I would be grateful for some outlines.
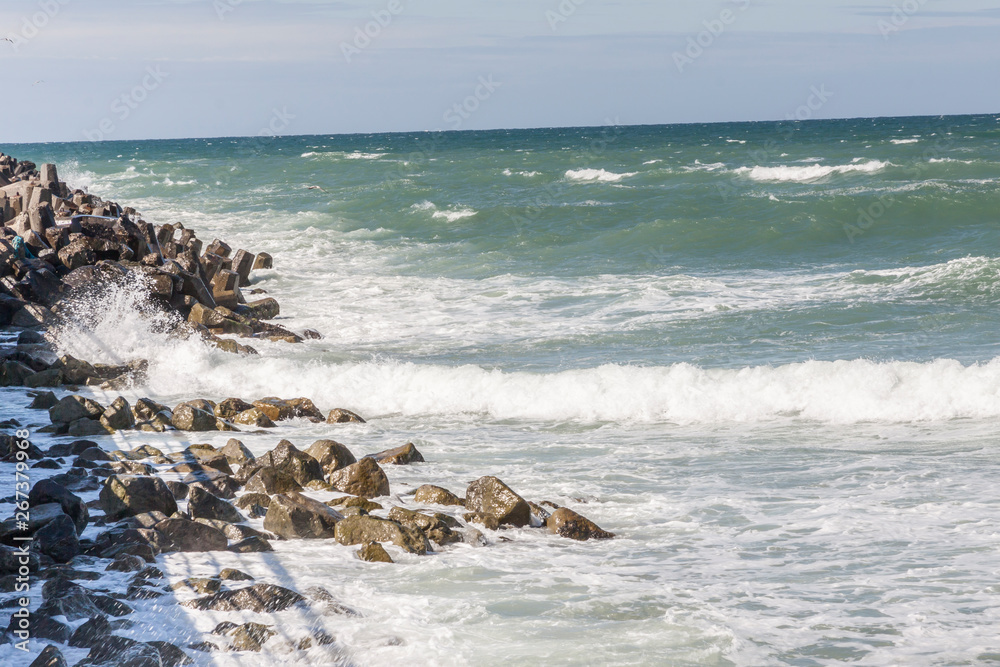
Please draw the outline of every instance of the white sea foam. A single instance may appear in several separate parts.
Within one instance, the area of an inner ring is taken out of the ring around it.
[[[305,158],[318,158],[322,157],[331,158],[355,160],[359,159],[374,160],[384,157],[388,153],[380,152],[369,152],[355,151],[350,153],[342,151],[312,151],[303,153],[300,157]]]
[[[568,170],[565,175],[566,179],[571,181],[586,182],[605,182],[616,183],[627,177],[635,176],[637,172],[616,173],[601,169],[589,169],[572,170]]]
[[[745,175],[752,180],[770,182],[808,182],[817,181],[835,174],[860,173],[876,173],[891,165],[889,161],[868,160],[870,161],[858,161],[852,164],[831,166],[827,165],[765,167],[761,166],[737,168],[734,173]]]
[[[894,144],[900,145],[909,144],[913,144],[917,143],[921,140],[917,138],[910,138],[906,139],[893,139],[889,141]]]
[[[532,178],[541,175],[541,172],[537,171],[514,171],[507,167],[502,173],[506,176],[520,176],[528,178]]]
[[[411,209],[423,212],[431,212],[432,219],[442,219],[448,222],[452,222],[477,215],[479,212],[468,207],[459,207],[443,210],[439,210],[435,204],[429,201],[424,201],[413,205],[412,204]]]

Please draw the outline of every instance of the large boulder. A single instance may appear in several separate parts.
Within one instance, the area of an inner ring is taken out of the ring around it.
[[[188,500],[188,511],[192,519],[202,518],[223,521],[229,523],[237,523],[245,520],[238,510],[230,503],[216,496],[199,486],[192,486],[190,490]]]
[[[45,647],[42,651],[32,662],[28,667],[68,667],[68,664],[63,655],[58,648],[50,644]]]
[[[302,538],[309,539],[334,538],[336,524],[344,519],[343,515],[324,504],[293,491],[286,494],[279,494],[272,497],[263,523],[264,529],[274,533],[286,539]]]
[[[78,240],[70,243],[58,251],[58,259],[65,267],[71,271],[81,267],[95,264],[97,260],[96,255],[89,245],[83,241]]]
[[[198,409],[187,404],[182,404],[174,410],[171,420],[171,424],[178,430],[187,431],[201,432],[218,430],[217,423],[217,418],[214,413]]]
[[[273,495],[303,490],[303,488],[292,476],[272,467],[264,467],[257,470],[246,483],[244,490],[249,493]]]
[[[63,398],[56,405],[49,409],[50,420],[55,424],[70,424],[82,419],[98,420],[104,412],[104,408],[94,400],[77,395],[71,395]]]
[[[614,534],[602,529],[585,517],[567,508],[563,507],[553,511],[546,520],[546,525],[550,531],[563,537],[583,541],[590,539],[607,539],[614,538]]]
[[[371,498],[388,495],[390,491],[388,479],[381,467],[371,458],[363,458],[362,460],[334,472],[329,477],[330,484],[339,491],[366,498]]]
[[[272,467],[279,471],[286,473],[302,486],[306,486],[310,482],[316,480],[323,480],[323,471],[318,461],[308,454],[300,450],[287,440],[282,440],[274,449],[257,458],[254,462],[254,467]]]
[[[255,584],[248,587],[236,590],[220,592],[212,595],[180,603],[184,606],[204,611],[250,611],[260,613],[273,613],[282,611],[298,603],[305,601],[304,597],[292,590],[277,586],[266,584]]]
[[[368,542],[363,544],[356,554],[359,559],[368,562],[379,562],[392,563],[394,562],[389,554],[385,550],[379,542]]]
[[[329,474],[357,462],[356,458],[346,446],[333,440],[323,440],[317,441],[305,452],[317,460],[325,473]]]
[[[112,475],[106,479],[100,494],[101,506],[110,521],[115,521],[126,517],[153,511],[160,511],[169,516],[177,512],[177,505],[172,492],[160,478],[150,476]]]
[[[230,421],[235,424],[242,426],[254,426],[260,428],[271,428],[275,427],[274,422],[263,411],[256,407],[252,407],[239,413],[232,417]]]
[[[406,445],[369,455],[367,456],[372,459],[381,464],[406,465],[411,463],[424,462],[423,456],[412,443],[407,443]]]
[[[72,559],[80,553],[79,539],[74,522],[70,517],[61,513],[60,516],[46,523],[43,527],[36,531],[33,537],[39,552],[48,556],[58,563],[66,563]]]
[[[239,398],[227,398],[216,405],[214,409],[216,416],[222,419],[230,420],[239,414],[254,407],[253,405]]]
[[[156,524],[155,529],[167,539],[164,551],[195,552],[221,551],[227,549],[228,541],[224,533],[218,529],[200,522],[178,518],[171,518]]]
[[[499,523],[520,527],[530,524],[530,507],[527,502],[496,477],[486,476],[471,483],[467,489],[466,496],[466,508],[475,513],[491,514],[496,517]]]
[[[33,507],[50,503],[58,503],[61,507],[63,512],[72,519],[76,528],[77,534],[81,534],[87,525],[89,518],[89,511],[87,505],[82,499],[71,492],[65,487],[49,479],[42,479],[35,483],[29,493],[29,505]]]
[[[409,552],[421,555],[426,554],[430,550],[430,546],[425,535],[418,529],[402,525],[392,520],[369,515],[354,515],[346,518],[336,524],[335,537],[340,544],[347,545],[363,544],[369,542],[390,542]]]
[[[253,405],[275,422],[293,418],[295,415],[295,406],[289,401],[274,397],[269,397],[253,402]]]
[[[250,451],[239,439],[231,438],[223,448],[218,452],[224,456],[230,464],[244,465],[255,460],[255,457]]]
[[[414,497],[414,502],[425,504],[450,505],[464,506],[465,501],[449,491],[441,487],[433,485],[425,484],[416,489]]]

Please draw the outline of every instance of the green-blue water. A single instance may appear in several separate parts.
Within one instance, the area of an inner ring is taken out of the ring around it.
[[[365,620],[327,620],[356,664],[793,664],[978,664],[998,656],[996,560],[1000,548],[996,429],[1000,401],[1000,117],[986,116],[575,129],[0,146],[20,159],[59,163],[68,181],[139,209],[150,222],[176,222],[275,257],[275,268],[253,279],[282,303],[283,325],[321,330],[326,338],[296,346],[261,343],[261,358],[240,359],[158,336],[129,309],[131,295],[117,294],[79,354],[152,357],[149,394],[162,399],[311,395],[321,408],[348,407],[373,418],[369,425],[333,435],[328,426],[299,425],[282,436],[302,444],[334,435],[364,453],[410,438],[430,463],[391,474],[394,489],[444,479],[458,491],[479,474],[497,473],[524,496],[571,505],[621,536],[610,543],[569,544],[533,531],[515,531],[489,549],[459,548],[391,570],[371,570],[328,544],[278,548],[290,581],[321,576],[345,601],[365,609]],[[247,435],[246,444],[259,453],[274,445],[275,436]]]

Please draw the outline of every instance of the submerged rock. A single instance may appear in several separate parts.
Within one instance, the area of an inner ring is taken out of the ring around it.
[[[546,525],[550,531],[564,537],[582,541],[590,539],[611,539],[616,535],[602,529],[585,517],[567,508],[563,507],[554,511],[546,520]]]
[[[390,556],[379,542],[368,542],[363,544],[356,554],[359,559],[369,562],[379,562],[392,563],[394,562]]]
[[[303,596],[289,589],[269,584],[255,584],[248,587],[233,591],[223,591],[213,595],[180,603],[184,606],[205,611],[251,611],[261,613],[270,613],[279,612],[305,600]]]
[[[357,515],[348,517],[336,524],[336,538],[339,543],[346,545],[353,545],[371,542],[391,542],[409,552],[421,555],[425,554],[431,549],[426,537],[420,530],[402,525],[395,521],[378,517],[363,515]]]
[[[414,501],[418,503],[433,504],[453,506],[465,506],[465,501],[451,492],[441,487],[427,484],[419,487],[416,491],[414,497]]]
[[[328,415],[326,421],[328,423],[366,423],[366,420],[361,417],[357,414],[349,410],[338,408],[331,411]]]
[[[374,459],[381,464],[406,465],[419,462],[424,462],[423,456],[411,442],[403,446],[387,450],[373,454],[367,456]]]

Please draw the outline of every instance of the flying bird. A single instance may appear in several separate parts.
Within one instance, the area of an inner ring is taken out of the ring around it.
[[[35,81],[33,85],[43,84],[45,82],[42,80],[37,80],[39,81]]]
[[[319,190],[325,193],[327,192],[326,190],[319,186],[313,185],[311,186],[307,186],[307,189],[315,190]]]
[[[14,41],[11,39],[7,37],[3,37],[5,38],[0,38],[0,41],[4,41],[9,42],[14,45]]]

